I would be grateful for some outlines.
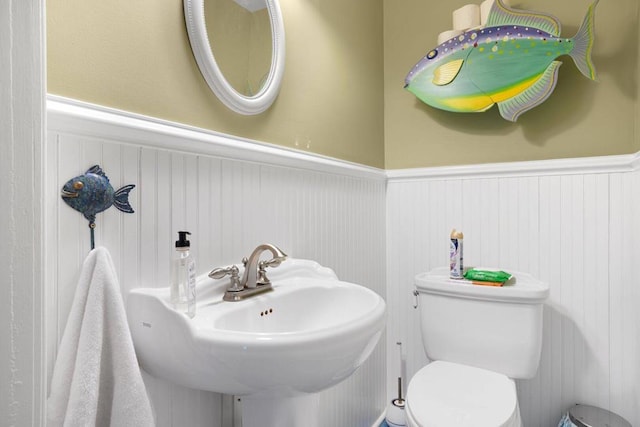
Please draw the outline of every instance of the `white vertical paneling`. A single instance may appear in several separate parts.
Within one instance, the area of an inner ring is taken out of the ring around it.
[[[466,266],[477,265],[491,266],[500,264],[499,258],[500,252],[496,249],[501,247],[500,237],[501,233],[496,232],[500,228],[501,211],[506,210],[509,202],[505,201],[501,202],[500,183],[498,179],[482,179],[478,180],[467,180],[463,181],[464,206],[472,206],[473,209],[463,209],[463,216],[465,240],[464,254]],[[519,239],[519,235],[512,238]]]
[[[428,243],[429,247],[429,256],[428,261],[429,265],[424,266],[431,269],[435,262],[438,265],[447,264],[449,255],[449,240],[451,230],[450,225],[444,223],[446,213],[442,208],[445,202],[446,194],[443,190],[444,181],[434,181],[426,183],[427,189],[425,203],[422,209],[429,212],[429,235],[419,237]],[[396,254],[399,259],[403,259],[405,255],[401,252]],[[402,198],[399,203],[405,203],[405,198]],[[438,230],[440,233],[433,234],[433,230]],[[413,282],[413,277],[409,277],[412,284]],[[459,229],[462,225],[456,224]]]
[[[610,174],[610,209],[608,245],[610,249],[619,248],[618,256],[611,256],[614,251],[610,250],[608,261],[610,283],[622,283],[628,279],[628,274],[634,275],[631,265],[634,261],[632,256],[634,235],[631,225],[633,216],[637,211],[634,201],[634,197],[629,197],[632,179],[627,179],[626,174]],[[629,307],[628,302],[632,294],[627,286],[611,286],[608,300],[610,315],[608,326],[610,361],[610,398],[612,410],[618,412],[629,403],[625,389],[630,385],[629,378],[633,379],[633,367],[626,367],[623,361],[630,343],[625,340],[625,318],[629,316],[625,312]],[[626,404],[622,403],[627,400]]]
[[[580,390],[576,390],[576,385],[582,382],[582,376],[577,376],[576,372],[582,372],[582,352],[584,344],[577,328],[577,322],[582,320],[581,307],[585,289],[580,285],[583,281],[584,251],[583,240],[584,236],[583,229],[583,200],[584,192],[582,175],[574,175],[561,177],[561,208],[560,215],[561,251],[560,255],[561,265],[559,281],[561,290],[559,303],[563,313],[562,330],[563,342],[570,344],[563,346],[561,365],[562,390],[561,401],[564,408],[572,404]]]
[[[394,310],[389,310],[390,307],[399,307],[399,291],[405,288],[396,282],[400,279],[399,261],[395,254],[402,252],[398,246],[400,239],[394,233],[400,228],[393,225],[391,221],[398,221],[401,219],[400,214],[400,196],[399,191],[394,191],[388,188],[386,204],[386,228],[385,232],[386,236],[387,260],[386,280],[387,284],[386,300],[388,309],[387,312],[387,325],[386,332],[387,336],[386,347],[386,351],[389,356],[386,371],[386,380],[387,384],[391,384],[399,375],[397,363],[401,363],[396,357],[398,351],[395,343],[399,341],[406,342],[406,338],[401,333],[401,325],[405,325],[408,323],[399,319],[402,311],[398,309]],[[393,391],[387,390],[387,402],[393,397]],[[392,182],[389,186],[395,186]],[[402,356],[406,355],[406,350]]]
[[[464,209],[462,212],[464,227],[463,231],[468,242],[464,247],[465,266],[470,266],[471,259],[477,265],[487,265],[482,263],[481,256],[481,247],[480,243],[484,241],[484,236],[482,224],[485,208],[480,190],[482,183],[477,180],[467,180],[462,182],[463,190],[463,204],[476,207],[474,210]],[[495,212],[499,212],[496,208]]]
[[[186,188],[188,185],[186,178],[186,174],[185,165],[187,156],[180,153],[171,153],[170,158],[170,168],[171,168],[169,181],[170,183],[170,202],[171,224],[170,228],[171,232],[170,240],[177,241],[177,231],[188,230],[186,218],[187,211],[189,208],[187,205]],[[172,256],[175,245],[171,245],[172,249]]]
[[[609,407],[610,388],[609,384],[610,366],[609,352],[610,348],[609,337],[609,293],[610,289],[608,265],[609,261],[609,205],[609,184],[608,175],[589,175],[584,178],[585,195],[584,206],[584,243],[585,259],[583,281],[584,294],[581,308],[582,314],[581,329],[584,341],[583,368],[584,375],[578,375],[585,379],[580,386],[583,393],[579,396],[580,400],[594,402],[599,407]]]
[[[119,240],[121,257],[121,274],[123,297],[126,301],[128,291],[141,281],[140,237],[141,237],[139,217],[135,212],[139,211],[141,203],[140,191],[141,171],[140,167],[141,161],[140,157],[141,153],[140,149],[136,147],[123,145],[121,148],[121,172],[117,181],[121,186],[132,184],[137,185],[129,194],[129,202],[135,211],[134,214],[119,214],[118,218],[121,224],[120,228],[123,238]]]
[[[157,247],[155,247],[156,255],[155,261],[152,268],[155,273],[153,287],[163,287],[168,286],[170,274],[170,261],[172,257],[176,239],[175,236],[177,230],[173,228],[174,224],[173,217],[181,215],[181,212],[173,212],[172,208],[174,204],[173,199],[173,192],[174,188],[172,154],[164,151],[158,151],[156,155],[155,176],[156,181],[154,186],[156,202],[156,211],[150,214],[156,216],[156,231],[155,229]],[[140,218],[144,223],[146,216]],[[141,188],[141,192],[145,190]],[[150,250],[154,250],[153,246]]]
[[[199,230],[198,217],[198,207],[199,203],[198,184],[199,173],[198,168],[199,164],[197,156],[191,155],[184,158],[184,176],[185,186],[184,190],[185,198],[185,226],[187,231],[194,230]],[[201,237],[200,235],[192,235],[194,250],[199,246]]]
[[[539,179],[535,177],[527,177],[519,179],[508,179],[511,191],[507,200],[501,201],[505,204],[513,204],[513,218],[509,222],[511,228],[509,232],[508,250],[516,253],[515,261],[512,268],[518,271],[526,271],[536,276],[540,276],[539,263],[540,222],[539,205]],[[541,415],[540,408],[542,404],[540,394],[530,391],[539,388],[540,384],[539,376],[531,380],[519,384],[520,399],[523,419],[532,421]]]
[[[99,215],[96,239],[113,253],[124,293],[138,286],[166,286],[176,230],[185,228],[193,233],[192,241],[200,274],[220,265],[236,263],[260,242],[273,242],[294,257],[313,259],[334,269],[342,279],[362,283],[386,297],[389,309],[386,340],[352,378],[322,394],[322,425],[370,426],[395,391],[398,372],[397,341],[402,341],[408,378],[426,363],[412,291],[415,274],[447,263],[450,228],[457,227],[465,233],[465,264],[484,265],[531,272],[550,284],[550,296],[544,311],[544,343],[537,377],[517,383],[525,426],[554,426],[568,406],[578,402],[607,407],[640,425],[640,400],[637,385],[640,381],[640,344],[638,335],[640,287],[635,285],[635,259],[640,252],[640,223],[639,172],[564,172],[556,165],[557,174],[499,175],[463,174],[384,182],[378,179],[278,165],[217,158],[210,152],[157,149],[147,144],[91,136],[90,130],[77,133],[61,131],[50,132],[49,186],[56,194],[49,232],[58,255],[46,275],[54,279],[48,294],[49,317],[57,333],[46,345],[53,353],[67,316],[81,263],[89,248],[87,221],[61,201],[57,194],[64,181],[85,171],[94,162],[102,165],[115,188],[131,183],[137,184],[130,196],[135,215],[124,215],[113,208]],[[190,390],[144,375],[160,425],[223,426],[221,395]]]
[[[198,157],[198,194],[203,195],[198,202],[198,224],[199,236],[197,236],[195,249],[197,250],[196,255],[201,271],[206,271],[210,266],[211,260],[218,260],[222,258],[222,253],[224,248],[222,234],[223,233],[221,211],[220,206],[223,206],[221,183],[221,164],[219,160],[206,157]]]
[[[550,296],[544,310],[543,337],[543,345],[538,375],[534,380],[518,382],[518,388],[523,412],[533,424],[541,426],[554,425],[557,421],[562,391],[561,381],[562,335],[562,322],[561,307],[555,302],[560,300],[560,285],[555,277],[556,273],[561,267],[560,254],[562,238],[559,218],[561,209],[560,177],[552,176],[547,176],[539,178],[539,246],[544,249],[539,252],[539,277],[550,285]],[[546,388],[546,393],[539,393],[542,387]],[[527,406],[525,399],[532,403]]]
[[[515,246],[521,248],[519,260],[517,267],[518,271],[526,271],[539,277],[539,264],[540,260],[539,247],[539,196],[539,179],[536,177],[527,177],[518,180],[518,207],[519,231],[514,237]]]
[[[421,333],[418,320],[418,311],[413,308],[416,302],[412,294],[413,288],[414,262],[429,269],[436,263],[447,262],[449,247],[449,234],[452,227],[461,228],[459,206],[462,198],[460,188],[447,181],[437,181],[427,189],[426,200],[420,200],[415,197],[421,194],[419,183],[411,183],[404,191],[399,205],[403,206],[409,203],[409,208],[403,211],[402,223],[409,225],[398,237],[402,239],[399,243],[399,251],[395,254],[400,263],[399,268],[402,274],[397,283],[403,287],[400,291],[400,310],[407,326],[404,336],[403,345],[407,354],[406,361],[406,386],[413,373],[427,361],[421,345],[414,347],[413,343],[421,343]],[[412,227],[423,221],[426,212],[433,219],[432,226],[438,223],[442,230],[440,234],[433,234],[433,228],[429,229],[424,235],[418,235],[412,232]],[[425,259],[417,259],[410,253],[415,253],[424,242],[432,239],[432,245]],[[434,205],[444,207],[440,211],[433,209]],[[451,201],[447,203],[447,195],[451,196]],[[390,386],[394,388],[395,381],[391,381]],[[415,201],[408,202],[407,196]],[[459,213],[457,218],[453,216],[455,212]]]
[[[640,288],[633,278],[637,273],[637,262],[639,231],[638,215],[640,211],[640,199],[637,194],[640,173],[635,171],[630,179],[627,174],[612,174],[610,178],[610,226],[609,243],[610,251],[609,260],[610,290],[609,296],[610,388],[610,404],[612,410],[622,415],[636,425],[640,419],[640,404],[637,393],[630,393],[640,382],[640,365],[637,359],[640,349],[638,305],[640,301]]]
[[[481,197],[480,213],[483,217],[481,235],[482,240],[479,242],[482,249],[478,262],[482,265],[499,265],[499,251],[496,250],[500,243],[500,238],[501,234],[498,232],[499,228],[500,220],[498,213],[502,208],[499,190],[499,179],[484,180],[483,191],[477,190]]]
[[[521,231],[519,225],[519,202],[517,180],[507,179],[501,179],[499,182],[499,208],[497,212],[499,219],[499,227],[497,231],[499,238],[499,264],[502,268],[516,270],[518,265],[519,253],[523,248],[519,244]]]
[[[387,255],[388,299],[397,312],[390,314],[388,330],[405,337],[408,376],[412,375],[425,362],[416,314],[398,297],[396,307],[392,295],[407,295],[411,290],[415,274],[446,263],[446,241],[452,225],[465,232],[465,264],[470,265],[486,265],[530,272],[550,284],[550,295],[544,310],[543,348],[537,377],[517,383],[524,425],[545,427],[556,425],[564,411],[575,403],[591,404],[615,411],[637,426],[640,422],[640,392],[637,387],[640,376],[640,360],[637,305],[640,301],[634,265],[638,254],[640,196],[635,195],[640,172],[623,173],[565,173],[554,175],[475,178],[468,173],[458,179],[452,176],[389,181],[387,193],[387,222],[388,250]],[[393,367],[388,367],[389,395],[394,394]],[[389,336],[387,346],[390,356],[395,338]],[[462,204],[457,191],[458,187],[462,189]]]
[[[136,184],[129,197],[135,214],[123,214],[112,207],[97,217],[96,242],[110,250],[117,268],[123,294],[136,287],[167,287],[176,232],[185,229],[192,232],[191,240],[200,274],[217,266],[240,262],[258,244],[268,242],[276,244],[293,257],[313,259],[335,270],[342,279],[360,283],[385,296],[385,287],[384,180],[351,176],[213,157],[209,155],[141,147],[130,142],[83,136],[61,131],[51,134],[57,141],[58,161],[53,163],[51,179],[58,190],[67,179],[83,173],[91,164],[101,164],[115,190],[125,184]],[[371,426],[385,407],[386,368],[386,347],[381,343],[362,367],[346,381],[321,394],[322,425]],[[55,351],[75,290],[75,282],[82,262],[88,251],[89,237],[87,225],[81,214],[58,202],[58,274],[51,293],[58,299],[49,306],[57,316],[59,327],[49,347]],[[218,394],[186,389],[144,374],[159,426],[222,426],[222,397]]]
[[[152,249],[158,247],[158,219],[157,180],[157,150],[140,149],[139,181],[137,183],[137,191],[139,203],[134,207],[139,239],[137,246],[139,252],[138,257],[140,261],[139,269],[140,273],[139,282],[141,287],[152,287],[157,285],[157,272],[156,268],[158,256],[157,251]]]
[[[541,255],[540,278],[548,283],[550,287],[550,295],[544,310],[543,339],[543,346],[540,364],[537,377],[541,380],[540,390],[529,390],[530,394],[538,393],[542,395],[541,406],[545,410],[539,413],[537,425],[544,426],[553,424],[564,406],[561,399],[564,392],[562,385],[562,351],[564,343],[562,332],[563,315],[564,311],[559,303],[561,297],[562,285],[558,277],[558,273],[563,267],[561,260],[561,252],[564,248],[561,230],[560,214],[562,210],[561,201],[561,177],[552,176],[540,178],[540,238]],[[545,388],[547,391],[546,395],[539,392]]]

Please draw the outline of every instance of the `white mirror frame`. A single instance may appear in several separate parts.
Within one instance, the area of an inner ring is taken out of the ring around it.
[[[234,89],[228,82],[221,71],[214,57],[207,34],[204,10],[204,0],[184,0],[184,8],[187,31],[194,56],[200,70],[208,85],[218,98],[229,108],[238,113],[246,115],[253,115],[261,113],[270,107],[278,95],[284,70],[285,56],[285,45],[284,26],[278,0],[266,0],[271,25],[272,45],[272,57],[270,70],[264,85],[256,95],[252,96],[243,95]]]

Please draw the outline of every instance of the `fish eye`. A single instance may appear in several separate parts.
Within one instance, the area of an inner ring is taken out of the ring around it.
[[[437,49],[435,49],[431,51],[426,55],[427,59],[432,59],[436,57],[438,53]]]
[[[73,183],[73,188],[77,190],[81,190],[83,188],[84,184],[81,181],[77,181]]]

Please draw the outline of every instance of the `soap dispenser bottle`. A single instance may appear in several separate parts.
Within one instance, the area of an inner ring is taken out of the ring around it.
[[[186,314],[193,319],[195,315],[196,289],[196,268],[195,261],[190,253],[190,243],[186,236],[192,234],[187,231],[178,231],[179,238],[175,243],[175,255],[172,264],[171,293],[171,303],[176,310]]]

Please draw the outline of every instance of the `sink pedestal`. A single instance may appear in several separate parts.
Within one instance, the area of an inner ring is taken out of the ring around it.
[[[243,427],[262,427],[267,426],[290,427],[318,427],[319,396],[317,393],[308,395],[293,397],[258,397],[246,396],[242,397],[242,423]]]

